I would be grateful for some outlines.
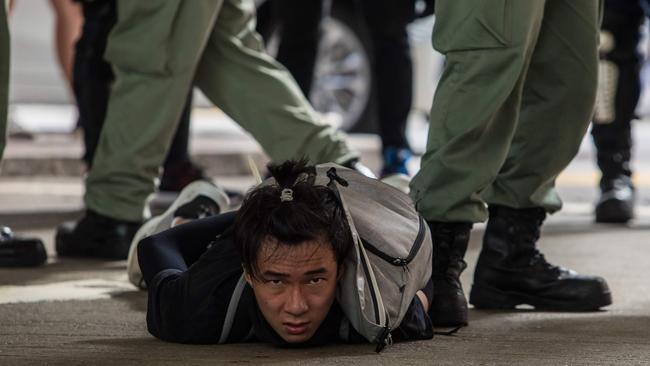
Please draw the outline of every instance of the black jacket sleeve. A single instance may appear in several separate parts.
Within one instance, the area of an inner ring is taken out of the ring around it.
[[[150,333],[163,340],[185,343],[217,343],[220,337],[230,299],[236,285],[242,273],[239,255],[229,232],[224,233],[207,248],[211,238],[215,238],[218,232],[223,231],[217,216],[182,225],[145,239],[139,243],[138,253],[141,266],[149,291],[148,297],[147,326]],[[205,251],[195,262],[187,260],[196,255],[199,247]]]

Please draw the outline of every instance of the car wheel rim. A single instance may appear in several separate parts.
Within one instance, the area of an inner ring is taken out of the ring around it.
[[[344,130],[349,130],[355,125],[365,110],[370,96],[371,86],[371,74],[369,57],[360,39],[352,29],[343,23],[333,18],[323,20],[322,33],[315,70],[314,81],[310,95],[310,99],[315,109],[335,120],[338,127]]]

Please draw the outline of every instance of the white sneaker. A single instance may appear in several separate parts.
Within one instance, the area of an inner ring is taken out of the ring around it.
[[[146,286],[140,268],[137,255],[137,245],[143,239],[149,236],[157,234],[174,226],[176,219],[196,219],[215,215],[224,212],[229,208],[230,202],[228,197],[224,190],[207,181],[200,180],[192,183],[185,187],[180,193],[177,198],[167,210],[162,214],[152,218],[144,224],[136,233],[131,243],[127,261],[127,270],[129,281],[138,288],[145,290]]]

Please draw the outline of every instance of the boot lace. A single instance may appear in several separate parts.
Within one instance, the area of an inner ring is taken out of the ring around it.
[[[548,262],[544,255],[537,249],[536,244],[540,237],[540,230],[546,215],[544,211],[540,209],[532,209],[528,212],[523,212],[517,217],[512,216],[508,219],[510,228],[508,231],[513,241],[521,244],[520,253],[519,258],[528,258],[528,265],[532,267],[542,268],[546,271],[550,271],[555,273],[559,273],[561,268]]]

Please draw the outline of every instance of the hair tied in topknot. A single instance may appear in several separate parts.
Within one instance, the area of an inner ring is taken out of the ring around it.
[[[307,160],[302,160],[298,161],[286,161],[279,165],[271,164],[268,167],[270,172],[276,183],[281,189],[286,188],[293,189],[296,184],[305,182],[313,184],[316,176],[316,170],[314,166],[309,166]]]
[[[280,200],[282,202],[289,202],[293,201],[293,190],[291,189],[286,188],[281,191]]]

